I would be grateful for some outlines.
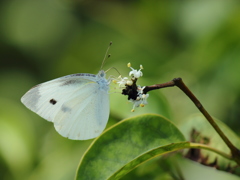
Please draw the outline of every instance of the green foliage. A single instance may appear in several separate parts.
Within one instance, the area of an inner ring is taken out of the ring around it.
[[[124,120],[114,126],[103,133],[100,137],[95,140],[86,153],[81,161],[78,171],[77,179],[118,179],[140,164],[156,156],[172,152],[184,146],[189,148],[189,143],[184,143],[184,138],[180,131],[172,123],[161,116],[157,115],[148,114],[146,115],[139,116]]]
[[[186,122],[180,126],[181,132],[183,132],[185,136],[189,141],[193,141],[206,144],[212,147],[228,154],[230,154],[230,150],[229,149],[220,137],[213,128],[202,115],[198,114],[197,114],[190,116]],[[208,157],[206,164],[210,164],[214,162],[217,158],[217,165],[220,169],[224,170],[228,168],[228,166],[235,167],[237,162],[231,161],[213,152],[210,152],[205,150],[201,150],[201,153],[199,154],[198,161],[200,161],[207,157]],[[240,149],[240,138],[226,125],[222,122],[216,119],[215,120],[216,122],[224,133],[236,147]],[[197,132],[194,137],[191,136],[191,132],[193,129]]]
[[[236,175],[222,171],[219,171],[212,167],[205,166],[187,159],[181,158],[175,158],[175,161],[172,162],[175,163],[179,166],[179,169],[183,175],[184,179],[187,180],[198,180],[209,179],[209,178],[213,180],[240,180],[240,177]]]
[[[183,149],[190,149],[187,154],[188,158],[192,159],[207,166],[213,166],[223,171],[230,171],[234,170],[236,166],[236,162],[227,159],[219,154],[217,154],[219,150],[224,153],[230,154],[230,151],[219,136],[203,116],[197,115],[190,117],[188,122],[181,126],[182,131],[191,142],[196,142],[208,145],[209,148],[198,144],[200,150],[196,150],[196,144],[191,143],[186,141],[182,134],[175,125],[166,119],[158,115],[151,114],[147,114],[123,120],[107,130],[95,140],[86,152],[81,161],[78,169],[76,179],[119,179],[143,163],[155,157],[171,153]],[[218,125],[237,147],[239,147],[239,137],[230,129],[220,121],[216,120]],[[171,164],[181,163],[183,161],[191,167],[191,163],[179,158],[174,160],[170,160]],[[235,179],[238,177],[228,175],[223,173],[222,176]],[[172,165],[166,169],[173,171],[171,170],[177,167]],[[196,132],[202,132],[194,134],[190,131],[194,130]],[[182,172],[186,171],[186,168],[180,168]],[[157,162],[152,161],[151,167]],[[198,177],[197,173],[194,175],[189,176]],[[212,176],[217,178],[218,174]],[[187,173],[183,175],[189,177]],[[166,168],[166,164],[162,166]],[[206,171],[203,168],[202,171]]]
[[[79,161],[91,142],[92,141],[71,141],[60,136],[55,131],[52,125],[25,108],[20,102],[21,97],[30,87],[48,80],[69,74],[78,73],[97,73],[99,69],[109,41],[114,41],[110,51],[111,57],[104,66],[104,70],[113,67],[117,68],[124,77],[128,75],[127,63],[131,62],[133,67],[138,67],[141,63],[144,67],[142,80],[138,82],[141,86],[156,84],[168,81],[176,77],[181,77],[203,104],[210,114],[220,119],[234,131],[236,135],[224,126],[220,125],[237,146],[239,142],[240,128],[239,124],[240,90],[239,72],[240,62],[240,8],[238,0],[200,1],[119,1],[100,1],[94,0],[90,1],[2,0],[0,4],[0,122],[0,179],[7,180],[20,180],[24,179],[45,180],[58,180],[73,179]],[[120,89],[111,89],[111,113],[108,127],[120,120],[145,113],[153,113],[160,114],[174,122],[179,127],[187,139],[193,126],[202,136],[211,137],[210,144],[222,151],[229,152],[221,141],[208,125],[197,116],[187,121],[186,117],[199,111],[178,89],[170,88],[150,93],[147,107],[135,109],[137,111],[131,114],[132,104],[127,104],[127,99],[120,94]],[[136,179],[177,179],[171,174],[172,169],[164,169],[166,164],[175,164],[175,156],[173,162],[160,158],[144,163],[123,178]],[[196,163],[186,166],[185,160],[179,160],[183,172],[191,171]],[[210,175],[225,173],[220,171],[215,171],[208,167],[203,167],[210,171],[208,179],[213,179]],[[147,149],[145,153],[136,155],[134,159],[129,159],[122,167],[142,156],[147,155]],[[204,155],[209,154],[212,162],[217,154],[201,150]],[[218,155],[220,163],[225,168],[227,161]],[[120,76],[116,71],[110,70],[107,75]],[[201,169],[193,173],[202,172],[197,177],[202,177],[205,171]],[[156,151],[163,146],[160,144],[155,147]],[[123,135],[128,132],[127,128],[122,131]],[[192,178],[189,173],[189,180],[198,178]],[[95,142],[99,141],[103,137],[99,137]],[[151,136],[150,132],[147,136]]]

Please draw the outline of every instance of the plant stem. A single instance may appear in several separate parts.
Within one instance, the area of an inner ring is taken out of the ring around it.
[[[229,155],[223,152],[209,146],[204,144],[196,143],[190,143],[190,148],[199,149],[205,149],[216,153],[226,158],[227,159],[232,160],[232,157]]]
[[[205,109],[201,103],[200,102],[188,88],[184,83],[181,78],[176,78],[171,81],[166,83],[153,85],[154,86],[146,86],[143,91],[144,95],[145,94],[149,91],[156,89],[160,89],[161,88],[177,86],[179,88],[189,97],[199,110],[205,117],[212,126],[217,132],[226,144],[230,149],[231,151],[233,161],[234,159],[240,166],[240,150],[235,147],[232,143],[222,131],[211,116],[210,115]]]

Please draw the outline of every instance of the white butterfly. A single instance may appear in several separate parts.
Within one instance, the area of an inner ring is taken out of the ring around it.
[[[21,98],[21,102],[28,108],[45,119],[54,123],[54,126],[57,132],[63,136],[75,140],[87,140],[99,136],[106,126],[109,116],[109,97],[108,93],[110,80],[106,80],[104,71],[101,69],[97,75],[84,73],[75,74],[69,75],[52,80],[35,86],[31,89]]]

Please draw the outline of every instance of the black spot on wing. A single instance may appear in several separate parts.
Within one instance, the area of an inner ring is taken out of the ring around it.
[[[58,102],[54,99],[51,99],[49,102],[53,105],[54,105]]]
[[[96,77],[96,75],[95,74],[83,73],[76,73],[78,74],[73,74],[65,76],[65,78],[74,77],[78,77],[79,76],[84,77],[85,76],[92,77]]]
[[[96,77],[96,75],[87,73],[78,73],[76,74],[72,74],[75,76],[83,76]]]
[[[67,80],[69,81],[65,81],[60,85],[63,86],[70,85],[76,83],[76,80]]]

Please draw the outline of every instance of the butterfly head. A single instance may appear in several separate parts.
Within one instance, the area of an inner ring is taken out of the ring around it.
[[[105,78],[106,74],[104,70],[100,70],[98,74],[96,75],[100,78]]]

